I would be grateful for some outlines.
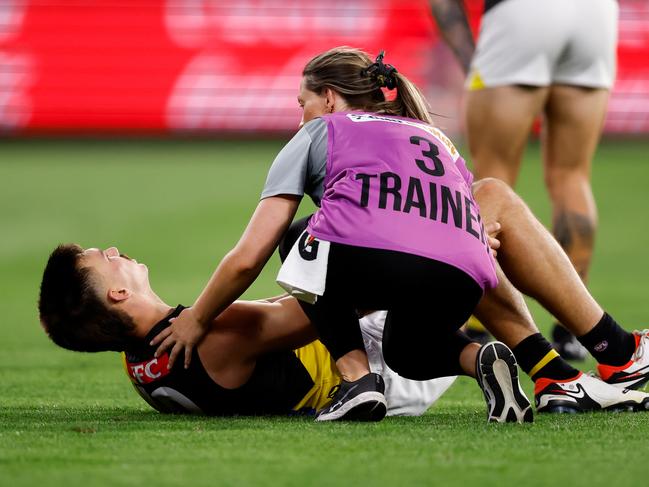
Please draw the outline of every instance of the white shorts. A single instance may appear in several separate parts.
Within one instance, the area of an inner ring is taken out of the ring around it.
[[[365,347],[367,352],[371,371],[380,374],[384,379],[386,388],[385,395],[388,406],[387,416],[417,416],[423,414],[455,381],[456,377],[446,377],[423,381],[410,380],[402,377],[388,367],[383,358],[382,349],[382,337],[385,320],[387,315],[387,311],[377,311],[364,317],[360,321]]]
[[[488,87],[519,84],[537,86],[548,86],[552,84],[563,84],[596,88],[610,88],[615,80],[618,6],[617,0],[505,0],[486,12],[483,18],[476,48],[466,85],[468,90],[476,90]]]

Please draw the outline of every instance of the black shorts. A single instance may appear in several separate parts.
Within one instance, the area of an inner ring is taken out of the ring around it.
[[[462,373],[458,360],[460,351],[471,341],[459,329],[472,313],[482,296],[482,289],[473,278],[461,270],[448,264],[412,254],[387,250],[366,248],[332,243],[329,254],[325,293],[313,304],[299,302],[320,334],[320,338],[336,360],[350,351],[364,348],[356,310],[388,310],[383,337],[383,351],[386,362],[391,368],[404,377],[421,380]],[[307,218],[294,222],[280,245],[280,255],[285,257],[308,223]]]

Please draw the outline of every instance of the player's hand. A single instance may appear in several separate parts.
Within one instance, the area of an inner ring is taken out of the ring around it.
[[[499,222],[495,221],[494,222],[490,222],[485,225],[485,231],[487,235],[488,243],[494,258],[498,257],[497,256],[497,251],[500,247],[500,242],[497,236],[501,230],[501,226]]]
[[[170,320],[172,324],[156,336],[150,343],[153,346],[159,345],[155,353],[156,358],[171,348],[168,364],[168,369],[172,369],[175,362],[179,355],[184,351],[184,366],[187,370],[191,361],[192,352],[195,346],[200,342],[207,331],[207,327],[199,321],[192,308],[185,308],[177,318]]]

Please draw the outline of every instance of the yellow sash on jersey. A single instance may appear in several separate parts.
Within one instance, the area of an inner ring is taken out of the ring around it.
[[[324,345],[319,341],[315,341],[307,345],[294,351],[297,357],[302,363],[311,377],[314,383],[313,387],[293,409],[297,411],[303,408],[311,408],[317,411],[328,405],[331,400],[328,396],[330,390],[341,382],[341,378],[333,360]]]

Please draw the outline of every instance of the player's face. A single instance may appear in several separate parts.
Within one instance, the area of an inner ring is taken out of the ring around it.
[[[111,247],[104,250],[94,248],[86,249],[83,253],[80,262],[81,266],[90,268],[99,276],[106,286],[110,287],[125,287],[132,290],[142,290],[149,287],[148,276],[148,268],[144,265],[129,257],[125,254],[121,254],[116,247]]]
[[[306,88],[304,80],[303,78],[300,87],[300,91],[298,97],[298,102],[303,111],[302,114],[302,119],[299,126],[301,128],[306,123],[313,119],[321,116],[327,113],[326,106],[326,97],[324,92],[320,95]]]

